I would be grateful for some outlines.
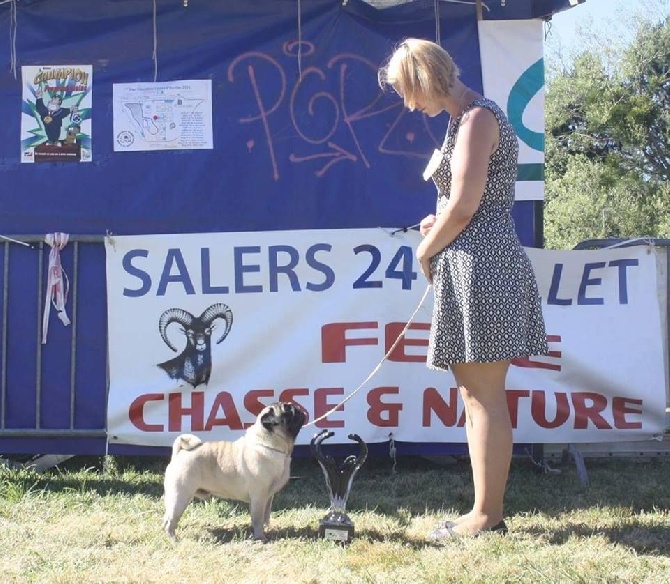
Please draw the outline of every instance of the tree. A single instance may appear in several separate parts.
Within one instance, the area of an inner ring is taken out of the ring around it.
[[[546,187],[545,234],[547,247],[570,248],[583,239],[612,236],[628,238],[641,236],[662,237],[670,235],[670,193],[667,186],[670,176],[670,18],[667,12],[661,20],[638,19],[632,41],[618,53],[609,45],[598,51],[597,41],[579,54],[569,66],[555,67],[548,74],[546,106]]]

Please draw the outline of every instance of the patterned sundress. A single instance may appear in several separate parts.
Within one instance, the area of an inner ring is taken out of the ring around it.
[[[434,308],[428,348],[427,365],[432,369],[445,370],[451,363],[490,362],[547,353],[548,349],[540,298],[532,265],[518,238],[511,214],[518,163],[518,144],[515,132],[502,110],[491,100],[478,97],[459,116],[451,120],[441,150],[442,158],[432,177],[438,191],[437,214],[447,205],[451,184],[450,162],[460,124],[464,114],[474,107],[486,107],[496,116],[500,130],[499,145],[490,159],[485,190],[478,209],[465,229],[446,247],[431,259],[434,293]]]

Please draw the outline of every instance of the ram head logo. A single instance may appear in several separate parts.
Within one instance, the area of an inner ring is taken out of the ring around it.
[[[180,379],[195,387],[201,384],[207,384],[210,378],[212,365],[211,352],[211,340],[212,334],[217,326],[217,319],[221,319],[225,327],[222,333],[217,334],[216,344],[221,343],[229,333],[232,326],[233,318],[232,312],[226,304],[218,303],[208,307],[198,318],[182,308],[170,308],[161,315],[159,322],[159,331],[163,340],[172,351],[178,352],[177,348],[170,340],[167,335],[167,330],[170,324],[177,323],[180,327],[181,332],[186,338],[186,346],[180,354],[173,358],[157,365],[162,369],[173,379]]]

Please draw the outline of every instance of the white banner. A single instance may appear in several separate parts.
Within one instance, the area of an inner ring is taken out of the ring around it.
[[[116,236],[106,242],[110,365],[108,428],[110,442],[168,446],[180,432],[193,432],[205,439],[234,439],[240,435],[262,406],[276,400],[293,400],[304,407],[313,421],[356,389],[384,357],[419,302],[426,288],[413,257],[420,235],[379,229],[349,229],[174,235]],[[529,250],[543,297],[551,355],[515,361],[508,376],[508,396],[516,443],[567,443],[645,440],[664,431],[665,381],[659,308],[656,293],[656,266],[653,248],[638,247],[597,251]],[[299,435],[299,443],[307,443],[321,427],[334,430],[333,442],[347,442],[347,433],[355,432],[368,442],[403,441],[424,443],[465,441],[463,408],[450,373],[433,372],[424,365],[432,305],[432,290],[403,339],[373,378],[337,412]]]
[[[543,23],[540,19],[511,21],[479,21],[478,25],[483,87],[485,96],[493,100],[505,111],[519,138],[519,174],[516,186],[516,200],[542,200],[544,196],[544,74],[543,47]]]

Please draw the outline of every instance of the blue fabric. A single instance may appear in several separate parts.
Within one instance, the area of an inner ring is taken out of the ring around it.
[[[112,84],[154,81],[152,2],[135,0],[23,0],[18,3],[17,35],[18,79],[10,72],[11,5],[0,5],[0,96],[3,106],[0,164],[3,188],[0,209],[0,234],[43,234],[58,231],[74,234],[135,234],[407,226],[416,223],[435,206],[435,187],[420,177],[429,155],[441,142],[448,122],[445,115],[432,120],[404,111],[398,96],[378,90],[376,72],[397,41],[409,35],[435,39],[434,0],[423,0],[379,11],[358,0],[311,0],[302,2],[300,63],[296,0],[192,0],[186,9],[178,0],[157,2],[158,80],[212,79],[214,149],[155,152],[113,152]],[[39,339],[48,247],[45,251],[41,284],[37,282],[36,251],[13,245],[9,257],[9,276],[6,410],[2,413],[7,428],[68,428],[72,416],[77,429],[105,428],[106,388],[106,323],[104,249],[100,244],[80,248],[78,321],[74,343],[73,330],[52,322],[38,369]],[[93,163],[20,163],[21,65],[55,65],[61,64],[93,65]],[[440,3],[442,45],[454,55],[466,84],[482,91],[475,6]],[[71,441],[6,439],[0,451],[100,452],[100,440],[83,440],[74,448]],[[524,0],[493,9],[500,18],[527,18],[566,2]],[[535,203],[520,203],[514,208],[518,231],[525,245],[535,244]],[[73,274],[72,245],[62,252],[65,272]],[[73,375],[76,392],[72,405],[69,391]],[[74,350],[78,368],[69,371]]]
[[[302,78],[299,82],[297,10],[296,0],[210,2],[206,0],[192,1],[187,9],[179,2],[158,2],[158,80],[212,79],[214,149],[155,152],[114,152],[112,129],[112,83],[154,81],[152,2],[83,0],[52,0],[18,5],[17,52],[20,64],[93,64],[93,163],[19,163],[19,108],[21,85],[4,66],[0,72],[0,94],[7,113],[14,103],[15,115],[4,115],[5,138],[0,144],[3,182],[14,186],[3,193],[0,233],[43,233],[57,231],[81,234],[181,233],[217,231],[394,226],[415,223],[432,204],[434,188],[420,178],[424,164],[445,131],[446,115],[427,123],[419,113],[403,112],[396,94],[382,94],[377,85],[376,70],[396,42],[408,35],[435,38],[433,3],[417,2],[380,12],[359,1],[312,0],[302,3]],[[476,19],[472,6],[451,5],[442,7],[441,38],[462,69],[465,82],[481,90]],[[2,6],[0,30],[9,30],[9,9]],[[9,62],[9,42],[0,44],[2,62]],[[252,69],[259,88],[253,88],[248,68]],[[259,116],[266,109],[266,125]]]

